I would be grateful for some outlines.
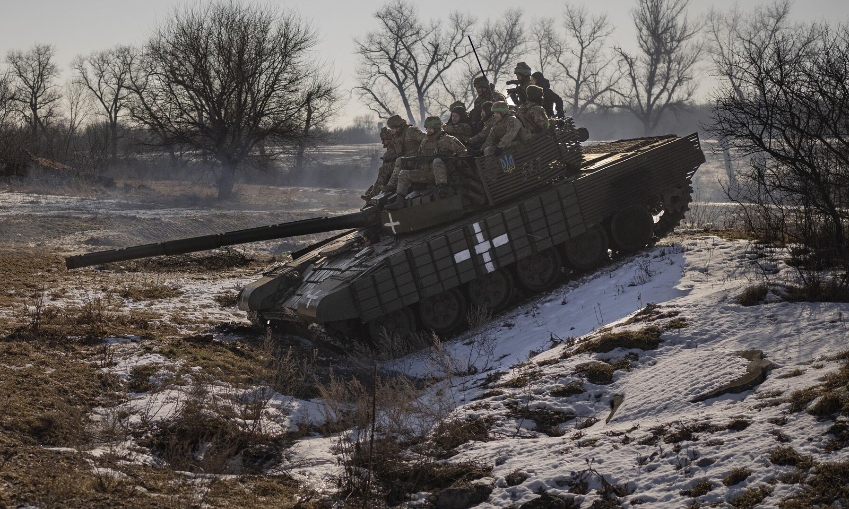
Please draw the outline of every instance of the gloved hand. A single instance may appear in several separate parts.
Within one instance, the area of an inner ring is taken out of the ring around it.
[[[503,153],[503,151],[502,147],[498,146],[497,146],[494,151],[494,155],[499,156]]]

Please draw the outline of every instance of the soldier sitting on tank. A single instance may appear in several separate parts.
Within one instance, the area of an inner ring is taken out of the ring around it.
[[[392,146],[394,150],[396,157],[412,156],[416,154],[422,141],[426,135],[416,127],[407,123],[403,118],[398,115],[394,115],[387,120],[387,125],[393,132]],[[383,192],[394,192],[397,186],[399,172],[400,168],[396,159],[389,181],[380,190]]]
[[[531,74],[531,83],[543,89],[543,97],[542,104],[549,118],[564,118],[563,99],[550,88],[550,81],[544,77],[542,72],[538,71]]]
[[[449,106],[450,113],[450,117],[448,122],[444,124],[443,131],[447,134],[455,137],[463,143],[466,144],[472,135],[472,129],[467,116],[465,105],[460,101],[456,101]]]
[[[446,197],[449,172],[449,165],[453,170],[454,164],[450,161],[446,162],[443,158],[450,157],[466,156],[467,152],[465,147],[456,137],[446,134],[443,130],[443,124],[439,117],[432,116],[426,119],[425,124],[427,131],[427,136],[421,143],[416,156],[424,156],[427,160],[421,161],[418,170],[402,169],[399,173],[395,200],[385,207],[390,210],[401,208],[405,203],[405,197],[413,184],[422,184],[435,185],[440,197]],[[430,160],[428,156],[438,156]]]
[[[474,101],[473,109],[469,113],[469,122],[472,128],[473,135],[478,133],[484,128],[481,112],[482,105],[487,102],[505,101],[507,97],[490,87],[488,80],[482,76],[474,78],[473,83],[477,96]]]
[[[380,132],[381,143],[386,150],[381,158],[383,162],[378,170],[378,175],[374,184],[368,188],[361,198],[367,201],[376,195],[380,193],[382,188],[387,184],[392,174],[396,158],[395,149],[392,143],[393,136],[392,131],[389,127],[383,127]]]
[[[483,147],[484,155],[500,155],[503,151],[516,145],[520,142],[527,140],[530,136],[510,109],[507,103],[502,100],[493,104],[492,108],[493,116],[493,123]]]
[[[528,64],[524,62],[520,62],[515,66],[514,73],[517,79],[506,82],[509,84],[515,85],[515,87],[507,90],[510,97],[514,104],[518,106],[523,104],[527,101],[526,93],[526,89],[531,83],[531,78],[532,70]]]
[[[543,93],[542,88],[534,85],[529,85],[526,90],[527,101],[517,109],[516,116],[531,135],[539,134],[546,131],[549,127],[549,119],[542,105]]]
[[[486,140],[493,123],[494,123],[492,112],[492,103],[488,101],[481,106],[481,117],[483,124],[483,129],[479,132],[470,138],[466,145],[471,149],[478,149]]]

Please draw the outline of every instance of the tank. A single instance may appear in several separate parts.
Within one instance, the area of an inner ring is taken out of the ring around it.
[[[447,193],[423,188],[408,194],[403,207],[387,210],[387,195],[376,195],[360,212],[69,257],[65,264],[71,268],[159,255],[180,254],[236,244],[322,232],[339,232],[322,241],[291,254],[291,259],[273,266],[239,293],[237,305],[257,323],[278,322],[317,323],[346,335],[363,333],[377,342],[387,335],[407,336],[420,329],[446,335],[463,328],[468,311],[474,307],[496,313],[510,306],[516,288],[538,293],[553,287],[567,270],[588,271],[609,259],[611,252],[633,253],[670,232],[682,219],[690,203],[692,175],[705,160],[697,135],[652,137],[586,144],[587,132],[567,121],[498,156],[449,158],[446,163],[453,168]],[[402,158],[395,164],[420,165],[422,158]]]

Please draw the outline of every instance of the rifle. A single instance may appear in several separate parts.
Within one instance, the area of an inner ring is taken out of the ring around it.
[[[486,77],[485,72],[483,68],[470,35],[466,37],[468,37],[472,49],[475,56],[483,77],[488,81],[491,93],[494,93],[495,88],[495,84],[489,81]]]

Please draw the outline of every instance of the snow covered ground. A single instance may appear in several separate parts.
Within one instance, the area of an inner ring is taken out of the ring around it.
[[[744,289],[761,281],[791,281],[794,272],[774,253],[744,241],[732,241],[710,236],[689,236],[670,247],[657,247],[639,257],[615,264],[495,319],[488,327],[452,341],[445,347],[459,364],[471,358],[493,370],[471,377],[455,377],[439,388],[456,398],[455,417],[493,417],[492,441],[467,443],[451,461],[474,461],[493,466],[495,490],[481,507],[515,507],[538,497],[543,490],[553,496],[576,497],[568,492],[584,473],[591,492],[576,499],[588,503],[600,497],[592,490],[603,487],[599,478],[586,473],[589,466],[611,484],[627,487],[624,507],[645,503],[649,507],[682,507],[690,501],[679,493],[702,480],[711,480],[714,489],[697,500],[707,504],[731,500],[748,488],[770,483],[793,468],[769,463],[769,452],[778,446],[789,446],[819,462],[849,460],[849,450],[825,454],[823,447],[831,421],[821,421],[805,412],[788,415],[788,403],[778,403],[795,390],[811,387],[839,365],[828,358],[849,348],[849,306],[842,304],[781,302],[745,307],[734,302]],[[665,329],[658,350],[617,350],[600,354],[585,353],[562,359],[566,338],[576,337],[578,346],[604,330],[636,329],[663,321],[622,325],[650,302],[686,321],[686,327]],[[328,485],[328,476],[339,475],[338,467],[326,459],[334,439],[311,439],[297,444],[292,460],[295,470],[317,488]],[[777,366],[757,388],[696,403],[689,400],[744,375],[748,362],[736,353],[757,348]],[[616,370],[611,384],[594,385],[575,373],[575,366],[590,361],[622,358],[630,352],[630,369]],[[530,409],[547,409],[578,416],[546,432],[537,431],[533,420],[510,417],[510,403]],[[433,372],[432,353],[419,353],[383,366],[421,375]],[[670,431],[698,429],[690,439],[677,442],[652,439],[661,426]],[[495,338],[495,347],[486,358],[474,352],[474,337],[488,334]],[[726,488],[720,481],[736,468],[747,468],[752,474],[742,482]],[[552,396],[552,391],[571,382],[582,383],[587,392],[567,397]],[[771,507],[799,485],[777,484],[765,504]],[[625,398],[609,423],[605,423],[614,394]],[[504,371],[499,382],[482,387],[487,374]],[[515,471],[527,477],[520,485],[506,480]],[[531,381],[525,386],[508,382],[522,375]]]

